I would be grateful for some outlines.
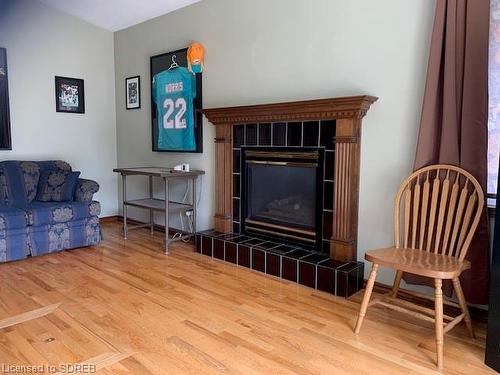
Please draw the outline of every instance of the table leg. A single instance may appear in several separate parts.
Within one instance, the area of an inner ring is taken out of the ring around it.
[[[127,209],[126,200],[127,202],[126,193],[126,175],[122,173],[122,199],[123,223],[123,233],[124,239],[127,239],[127,234],[128,230],[127,225]]]
[[[150,231],[152,235],[154,232],[154,212],[152,208],[149,209],[150,213]],[[149,198],[152,199],[153,199],[153,177],[151,176],[149,176]]]
[[[168,255],[169,253],[169,186],[168,179],[164,178],[165,199],[165,254]]]
[[[193,216],[192,214],[193,222],[193,227],[192,225],[193,230],[193,234],[197,233],[196,232],[196,227],[197,207],[197,200],[196,187],[196,183],[197,177],[194,177],[192,180],[192,195],[193,203],[192,201],[193,207]]]

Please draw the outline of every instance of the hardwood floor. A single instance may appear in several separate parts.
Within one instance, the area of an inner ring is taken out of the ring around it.
[[[147,229],[131,231],[128,241],[122,240],[118,223],[104,223],[105,241],[98,247],[68,251],[22,261],[0,265],[0,372],[7,373],[6,365],[30,365],[77,363],[82,365],[79,373],[97,370],[102,374],[330,374],[438,374],[434,365],[434,327],[376,307],[368,310],[362,332],[356,337],[353,332],[361,297],[360,293],[347,300],[225,263],[194,253],[191,246],[177,243],[167,258],[161,251],[162,234],[151,237]],[[479,338],[471,341],[463,325],[457,328],[445,337],[444,374],[494,374],[483,364],[485,327],[474,324]]]

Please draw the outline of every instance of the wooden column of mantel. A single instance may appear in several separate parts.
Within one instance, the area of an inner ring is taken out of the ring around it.
[[[371,96],[354,96],[348,97],[235,107],[206,109],[202,111],[210,122],[216,126],[216,187],[216,213],[214,219],[215,229],[226,233],[232,231],[232,173],[233,153],[232,149],[233,135],[232,126],[239,124],[307,121],[336,120],[335,145],[334,198],[333,223],[330,253],[331,258],[337,260],[355,260],[357,256],[357,235],[360,157],[361,123],[371,105],[378,98]]]

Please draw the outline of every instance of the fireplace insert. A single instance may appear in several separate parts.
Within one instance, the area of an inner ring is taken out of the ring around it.
[[[267,236],[320,251],[322,238],[323,177],[324,171],[324,148],[305,148],[283,147],[270,148],[258,147],[242,147],[242,189],[241,196],[242,218],[241,229],[243,233]]]

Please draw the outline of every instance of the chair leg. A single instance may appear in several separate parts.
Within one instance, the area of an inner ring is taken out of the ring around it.
[[[363,320],[367,310],[369,301],[371,296],[375,281],[377,273],[378,268],[378,264],[373,264],[372,268],[367,284],[365,292],[358,317],[355,329],[355,333],[358,334],[360,331]]]
[[[435,327],[436,339],[437,361],[437,366],[440,371],[443,367],[443,346],[444,342],[443,335],[444,337],[443,330],[444,329],[443,322],[443,306],[442,283],[442,279],[435,279]]]
[[[403,273],[402,271],[398,270],[396,273],[391,294],[392,297],[396,298],[398,293],[402,277]]]
[[[456,295],[460,306],[462,311],[464,314],[464,320],[470,335],[473,339],[475,336],[470,316],[463,292],[460,282],[458,277],[454,279],[453,280],[453,284]]]

